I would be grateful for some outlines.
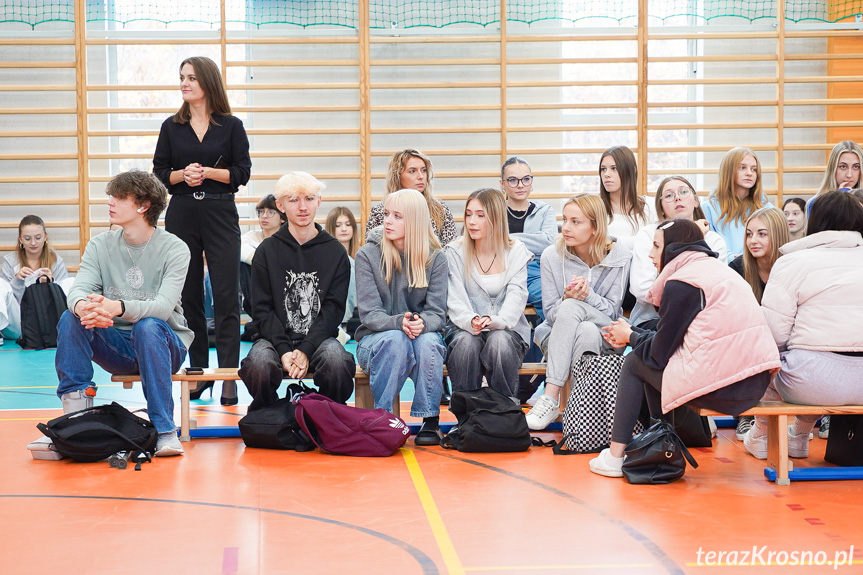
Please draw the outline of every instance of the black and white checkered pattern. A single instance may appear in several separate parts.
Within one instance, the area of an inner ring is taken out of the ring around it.
[[[584,453],[608,446],[610,442],[618,382],[624,359],[623,355],[585,355],[573,369],[571,394],[563,414],[563,432],[564,444],[567,450]],[[639,422],[636,426],[636,433],[643,430],[643,426]]]

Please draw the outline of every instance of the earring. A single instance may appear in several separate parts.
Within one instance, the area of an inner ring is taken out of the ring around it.
[[[144,209],[143,207],[136,209],[137,213],[143,213]]]

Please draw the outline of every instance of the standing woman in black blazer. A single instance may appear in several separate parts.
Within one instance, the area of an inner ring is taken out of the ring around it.
[[[207,57],[190,57],[180,65],[180,81],[183,103],[178,112],[163,122],[153,160],[154,172],[167,187],[172,197],[165,219],[166,230],[180,237],[190,248],[191,260],[182,296],[182,306],[189,326],[196,335],[189,351],[191,365],[201,367],[209,366],[208,338],[203,303],[204,252],[206,256],[213,290],[216,346],[220,368],[238,367],[240,337],[238,291],[240,240],[239,218],[234,199],[238,187],[248,182],[251,168],[248,139],[241,120],[232,115],[225,88],[218,66]],[[237,404],[236,382],[224,382],[221,399],[223,405]],[[214,382],[205,382],[191,396],[196,398]]]

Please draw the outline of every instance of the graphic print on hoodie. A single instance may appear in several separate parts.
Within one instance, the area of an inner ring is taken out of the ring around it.
[[[287,271],[285,280],[284,305],[287,319],[286,330],[305,335],[308,331],[313,321],[317,316],[320,310],[321,302],[318,292],[318,281],[317,272],[299,272]]]

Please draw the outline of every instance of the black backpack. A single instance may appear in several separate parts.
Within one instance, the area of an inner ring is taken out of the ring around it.
[[[18,345],[25,349],[36,349],[55,348],[57,344],[57,325],[62,314],[67,308],[66,296],[60,286],[53,282],[33,284],[25,289],[21,302],[21,336],[18,340]]]
[[[36,426],[42,433],[51,439],[57,452],[76,461],[83,462],[101,461],[120,451],[135,451],[141,453],[153,453],[158,439],[158,433],[151,422],[140,417],[115,402],[108,405],[101,405],[58,417],[45,424],[40,423]]]
[[[489,387],[485,387],[476,390],[453,392],[450,401],[450,411],[458,418],[458,427],[443,438],[440,446],[465,452],[515,452],[527,450],[531,445],[531,437],[522,408],[515,404],[512,399]]]
[[[304,451],[311,451],[315,449],[315,445],[307,435],[301,429],[295,414],[296,406],[292,401],[294,397],[312,391],[303,384],[291,384],[288,388],[288,396],[279,400],[268,406],[247,413],[238,423],[242,439],[247,447],[273,449]]]

